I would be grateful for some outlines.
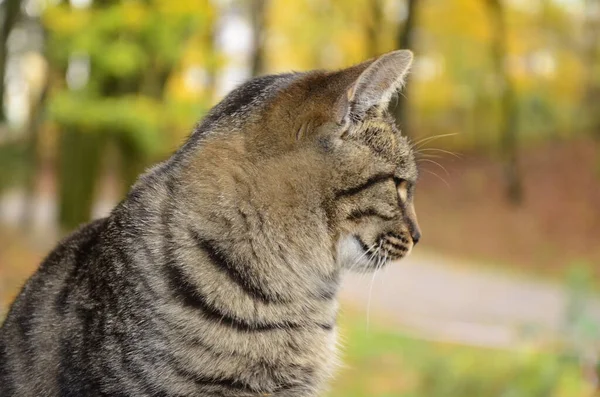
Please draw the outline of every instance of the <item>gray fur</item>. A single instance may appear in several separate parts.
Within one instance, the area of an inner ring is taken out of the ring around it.
[[[363,76],[379,81],[388,81],[393,70],[383,60],[370,70],[370,62],[339,72],[313,72],[263,77],[241,86],[214,108],[177,153],[139,178],[126,199],[107,217],[84,226],[58,245],[22,289],[0,331],[0,396],[13,396],[316,396],[323,390],[336,365],[336,295],[343,270],[353,267],[367,270],[407,255],[419,236],[411,195],[417,174],[410,146],[378,103],[358,115],[352,113],[357,100],[347,95]],[[393,73],[403,77],[409,64]],[[399,188],[411,193],[400,200]],[[389,94],[381,94],[381,101],[389,101]],[[387,59],[398,61],[392,52]]]

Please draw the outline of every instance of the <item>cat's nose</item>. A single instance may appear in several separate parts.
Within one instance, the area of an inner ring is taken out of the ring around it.
[[[416,245],[419,241],[421,237],[421,235],[420,231],[413,231],[415,232],[411,233],[412,240],[414,245]]]

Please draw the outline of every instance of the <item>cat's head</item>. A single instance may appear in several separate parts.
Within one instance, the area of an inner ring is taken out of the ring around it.
[[[325,216],[333,254],[342,267],[360,270],[373,270],[390,261],[404,258],[421,238],[413,203],[413,199],[418,172],[411,144],[399,131],[387,109],[390,102],[402,87],[413,58],[411,51],[400,50],[340,71],[333,72],[317,71],[265,77],[253,80],[234,91],[211,112],[199,128],[217,132],[215,142],[219,142],[221,134],[228,134],[229,154],[217,164],[220,170],[231,166],[231,172],[237,173],[236,184],[243,180],[255,191],[260,191],[260,199],[265,201],[264,207],[303,224],[293,225],[298,236],[317,222],[312,216]],[[237,159],[242,155],[246,165],[241,165]],[[299,249],[311,249],[307,242]],[[236,129],[240,134],[229,134]]]
[[[408,255],[421,236],[414,207],[414,195],[418,172],[413,150],[407,137],[402,135],[388,111],[389,103],[399,92],[412,62],[412,53],[408,51],[396,51],[384,55],[371,62],[358,66],[360,73],[339,97],[333,108],[333,121],[322,125],[317,134],[331,157],[335,186],[331,206],[336,231],[339,233],[337,251],[339,263],[353,270],[365,271],[377,269],[391,260],[398,260]],[[353,77],[354,69],[340,72]]]

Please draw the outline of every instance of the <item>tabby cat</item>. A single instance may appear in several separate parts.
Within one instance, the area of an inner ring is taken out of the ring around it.
[[[60,243],[49,255],[15,300],[0,332],[0,396],[270,396],[303,397],[320,395],[336,364],[336,296],[344,269],[370,271],[406,256],[421,238],[412,201],[417,170],[410,142],[400,134],[386,108],[401,86],[412,61],[412,52],[403,49],[340,71],[315,71],[258,77],[234,90],[208,114],[174,156],[142,175],[125,198],[107,217],[87,224]]]

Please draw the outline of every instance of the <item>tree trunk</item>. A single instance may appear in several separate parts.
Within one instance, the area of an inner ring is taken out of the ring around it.
[[[268,5],[268,0],[250,0],[250,13],[253,35],[253,49],[251,63],[251,68],[252,76],[257,76],[265,71],[264,69],[265,55],[264,45],[266,16]]]
[[[598,14],[600,11],[600,0],[586,0],[585,4],[584,41],[582,51],[582,56],[583,64],[586,65],[584,80],[585,91],[582,100],[582,109],[586,112],[584,116],[587,122],[585,128],[595,136],[600,138],[600,106],[598,101],[600,100],[600,81],[598,63],[600,60],[600,55],[598,35],[600,34],[600,20]]]
[[[371,19],[367,27],[367,57],[371,58],[380,55],[381,51],[380,52],[379,35],[380,37],[384,10],[383,9],[383,5],[381,0],[371,0],[370,5]]]
[[[4,0],[3,7],[3,18],[0,30],[0,122],[4,121],[6,118],[4,111],[5,74],[8,55],[7,40],[12,29],[19,18],[21,1],[19,0]]]
[[[406,19],[403,26],[398,30],[397,39],[397,49],[413,49],[414,45],[414,33],[417,17],[417,0],[407,0]],[[408,113],[408,105],[407,98],[408,96],[405,89],[404,93],[398,94],[396,102],[392,101],[390,105],[390,111],[395,117],[397,125],[402,129],[403,134],[409,136],[413,135],[410,130],[410,119]]]
[[[517,205],[521,203],[523,198],[522,183],[518,161],[518,119],[516,99],[516,94],[510,78],[505,68],[506,52],[506,28],[504,11],[499,0],[487,0],[487,4],[491,21],[493,36],[491,52],[494,68],[498,84],[500,88],[501,108],[502,115],[500,128],[501,138],[500,145],[505,164],[504,171],[507,197],[510,203]]]
[[[43,115],[49,87],[49,76],[46,76],[46,81],[40,95],[31,106],[29,119],[27,127],[26,157],[27,165],[24,184],[25,194],[25,200],[21,223],[24,230],[31,230],[33,223],[34,204],[39,168],[39,134],[41,126],[43,122]]]
[[[120,184],[120,198],[125,198],[127,194],[140,175],[151,165],[151,159],[137,147],[131,139],[124,134],[118,134],[114,140],[120,156],[119,162]]]
[[[75,131],[67,127],[61,132],[58,159],[59,157],[59,195],[60,199],[59,210],[59,221],[62,231],[68,231],[91,219],[96,182],[98,178],[103,148],[103,138],[100,133],[92,132]]]
[[[592,136],[600,141],[600,53],[598,35],[600,35],[600,0],[586,0],[586,17],[584,29],[585,34],[584,39],[583,57],[586,68],[586,75],[584,78],[584,82],[586,89],[583,98],[582,108],[585,113],[584,117],[586,121],[585,127]],[[596,155],[596,174],[600,176],[600,150]]]

